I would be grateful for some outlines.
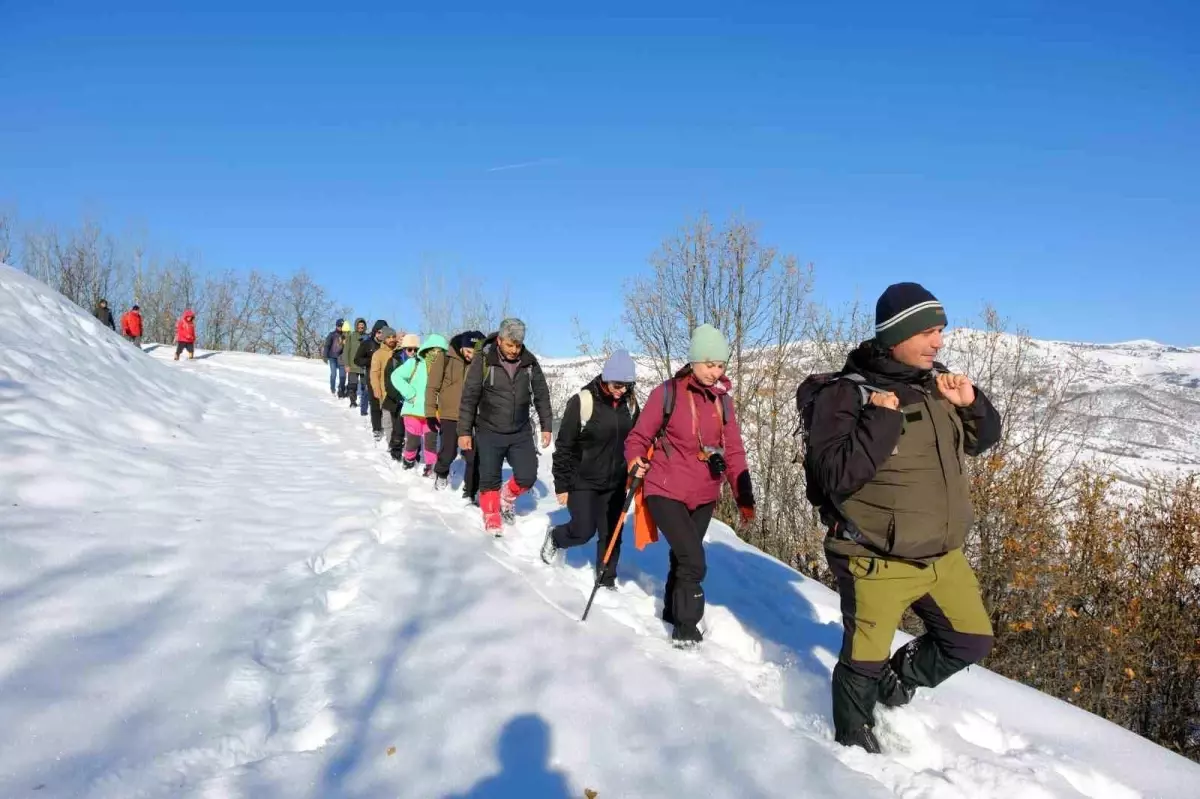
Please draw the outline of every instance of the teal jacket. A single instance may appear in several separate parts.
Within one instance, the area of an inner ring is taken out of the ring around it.
[[[416,357],[410,358],[392,372],[391,378],[392,384],[404,399],[401,415],[426,418],[425,401],[428,374],[427,353],[432,349],[441,349],[442,353],[435,353],[435,357],[444,357],[444,352],[450,348],[447,340],[439,334],[430,334],[422,345]]]

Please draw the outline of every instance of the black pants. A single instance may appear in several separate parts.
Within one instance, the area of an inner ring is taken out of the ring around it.
[[[434,473],[440,477],[448,477],[451,465],[459,454],[458,443],[458,421],[446,419],[441,421],[440,425],[441,441]],[[461,451],[465,462],[463,490],[464,494],[472,497],[477,494],[479,482],[479,468],[475,449]]]
[[[376,432],[382,432],[382,417],[383,411],[379,400],[374,396],[373,392],[368,391],[370,419],[372,430]]]
[[[477,430],[474,443],[479,466],[479,491],[484,492],[499,490],[501,486],[503,461],[507,459],[512,468],[516,484],[527,489],[535,483],[537,475],[537,453],[535,448],[532,429],[527,429],[516,433],[506,434]]]
[[[670,567],[665,586],[663,620],[670,624],[680,626],[696,626],[703,617],[706,602],[701,584],[706,574],[706,560],[703,542],[715,505],[709,502],[690,511],[684,503],[661,496],[650,496],[645,499],[647,507],[670,546]]]
[[[177,342],[177,347],[175,355],[177,357],[186,350],[190,355],[194,355],[195,346],[194,342]]]
[[[402,417],[400,415],[402,406],[396,406],[394,411],[383,410],[391,415],[392,423],[391,433],[388,442],[388,447],[390,455],[397,460],[401,460],[404,447],[405,439],[405,431]]]
[[[552,534],[555,545],[565,549],[585,544],[598,534],[596,565],[598,575],[608,544],[622,511],[626,492],[621,486],[604,491],[580,490],[569,492],[567,506],[571,514],[570,522],[554,527]],[[603,576],[615,576],[619,558],[621,542],[619,535]]]

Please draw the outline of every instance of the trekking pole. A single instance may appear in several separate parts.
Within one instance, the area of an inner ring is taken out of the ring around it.
[[[611,537],[602,562],[598,570],[594,586],[580,621],[586,621],[595,598],[601,585],[601,582],[619,536],[624,526],[625,521],[635,495],[644,478],[645,477],[634,477],[630,485],[621,514]]]

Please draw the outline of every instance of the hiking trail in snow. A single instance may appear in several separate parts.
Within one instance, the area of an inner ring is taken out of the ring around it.
[[[578,621],[592,584],[592,546],[572,550],[553,568],[537,556],[548,518],[565,519],[549,488],[549,452],[541,452],[542,481],[518,503],[518,521],[501,540],[484,535],[478,511],[459,498],[460,461],[445,492],[396,464],[373,442],[364,418],[330,396],[324,365],[299,359],[201,352],[195,361],[172,362],[173,347],[138,352],[36,282],[0,267],[0,447],[0,606],[8,625],[0,650],[0,796],[171,797],[580,797],[590,788],[602,797],[1170,797],[1191,795],[1200,767],[1107,722],[977,667],[879,719],[885,757],[839,747],[831,741],[828,680],[841,638],[837,596],[747,545],[720,523],[709,529],[706,642],[694,652],[674,649],[659,616],[666,544],[622,552],[619,590],[600,592],[588,623]],[[57,332],[29,348],[31,325]]]

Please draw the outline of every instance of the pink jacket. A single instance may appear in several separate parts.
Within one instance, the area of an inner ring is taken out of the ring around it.
[[[690,509],[718,501],[720,494],[721,481],[712,477],[707,463],[698,459],[701,440],[705,446],[723,446],[727,468],[725,475],[739,507],[753,507],[754,500],[741,432],[734,412],[727,414],[722,431],[718,407],[721,402],[719,395],[729,392],[732,383],[724,377],[712,387],[704,387],[689,375],[675,379],[675,403],[664,438],[660,440],[645,479],[644,493],[648,496],[662,496],[682,502]],[[665,392],[664,384],[652,390],[634,427],[625,441],[626,462],[645,456],[662,423]]]

